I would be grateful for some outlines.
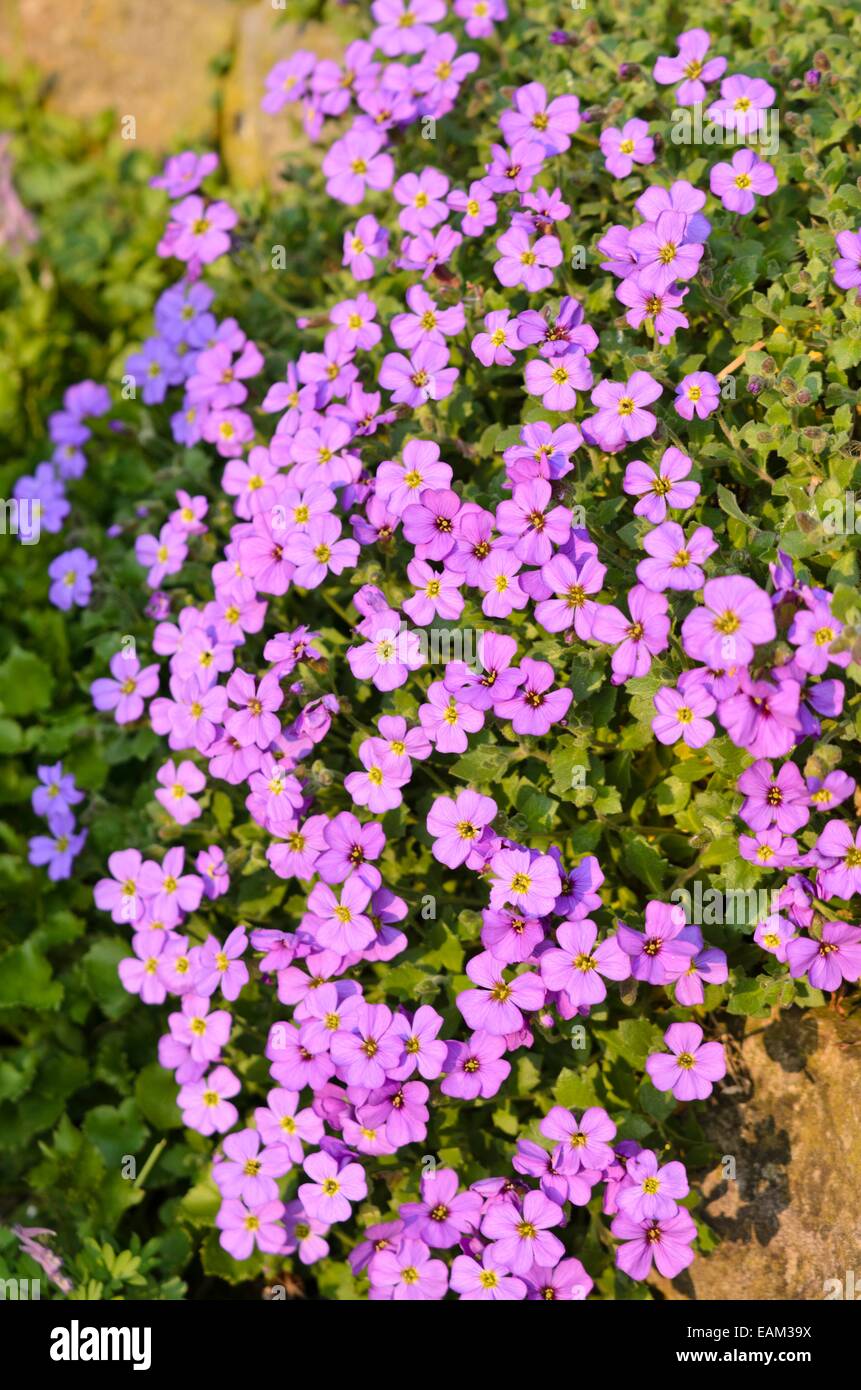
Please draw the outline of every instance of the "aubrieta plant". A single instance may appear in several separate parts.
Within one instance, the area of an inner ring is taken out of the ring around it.
[[[175,278],[156,301],[152,334],[120,363],[117,391],[80,381],[48,421],[54,456],[16,486],[15,499],[39,498],[43,529],[62,532],[90,450],[123,433],[161,440],[164,484],[110,527],[111,553],[134,557],[133,634],[117,635],[89,686],[101,719],[159,736],[139,793],[151,827],[138,842],[116,841],[94,889],[96,907],[128,934],[119,980],[163,1021],[158,1053],[186,1128],[212,1168],[196,1190],[232,1278],[308,1267],[328,1296],[423,1300],[639,1298],[652,1271],[672,1280],[712,1243],[687,1172],[707,1155],[696,1110],[720,1103],[729,1019],[786,1006],[847,1008],[861,973],[861,847],[855,778],[841,766],[845,738],[860,729],[856,529],[828,526],[855,479],[856,391],[847,374],[861,361],[857,87],[842,75],[847,35],[810,54],[801,5],[785,52],[758,52],[741,18],[679,33],[665,51],[573,10],[571,31],[549,31],[514,3],[373,0],[368,28],[335,63],[300,50],[271,70],[261,104],[271,120],[301,117],[310,152],[288,181],[280,241],[267,249],[258,206],[219,187],[216,155],[183,151],[152,182],[169,203],[158,253]],[[39,767],[34,806],[51,830],[31,840],[31,859],[62,879],[85,844],[71,809],[82,795],[60,764]],[[78,544],[50,562],[50,599],[72,624],[90,603],[96,560]],[[816,307],[798,342],[796,296]],[[289,270],[310,242],[317,275]],[[323,187],[317,226],[302,208]]]

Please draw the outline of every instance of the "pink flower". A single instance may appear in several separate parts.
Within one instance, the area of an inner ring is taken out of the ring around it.
[[[643,545],[650,557],[637,565],[637,578],[649,591],[658,592],[669,590],[693,591],[701,588],[705,581],[705,575],[701,565],[718,547],[711,528],[701,525],[686,540],[682,526],[667,520],[648,533],[643,539]]]
[[[494,263],[494,274],[505,287],[512,288],[521,284],[530,294],[547,288],[553,283],[553,268],[561,264],[562,258],[561,246],[557,238],[551,235],[542,235],[533,243],[527,231],[518,227],[511,227],[497,239],[496,246],[502,258]]]
[[[591,402],[600,408],[597,414],[583,421],[582,429],[586,440],[607,452],[616,452],[630,442],[634,442],[653,433],[657,422],[655,415],[645,408],[662,394],[662,387],[646,372],[636,370],[626,383],[617,383],[606,380],[600,382],[591,393]]]
[[[657,713],[651,725],[657,739],[664,744],[673,744],[681,738],[688,747],[701,748],[714,737],[715,729],[707,716],[713,713],[716,707],[716,700],[700,685],[691,684],[683,690],[663,686],[652,699]]]
[[[623,489],[627,494],[637,496],[640,500],[634,505],[634,514],[645,518],[654,525],[665,521],[668,509],[686,509],[692,506],[700,490],[699,484],[693,481],[683,482],[692,469],[691,460],[674,445],[664,451],[658,468],[636,459],[627,465],[623,481]]]
[[[253,744],[262,749],[266,749],[279,733],[281,726],[274,713],[283,703],[283,696],[277,676],[270,672],[257,684],[251,674],[236,669],[231,676],[226,687],[228,697],[239,709],[228,714],[225,721],[226,732],[243,748]]]
[[[537,854],[533,857],[529,850],[502,848],[490,860],[491,878],[490,906],[496,909],[509,902],[531,915],[543,916],[552,911],[556,900],[563,888],[556,863],[549,855]]]
[[[631,678],[645,675],[650,669],[653,656],[666,649],[668,645],[670,625],[667,600],[662,594],[652,593],[640,584],[627,595],[631,618],[626,618],[622,612],[612,605],[598,606],[592,618],[592,640],[612,644],[615,648],[612,659],[613,684],[620,684]]]
[[[713,165],[710,174],[710,186],[712,193],[721,198],[724,208],[738,214],[748,214],[754,210],[757,195],[766,197],[776,191],[779,184],[772,166],[764,161],[760,161],[752,150],[746,148],[735,152],[731,163],[722,162]]]
[[[328,1224],[349,1220],[352,1209],[350,1204],[367,1196],[367,1184],[364,1171],[360,1164],[353,1162],[339,1163],[331,1154],[319,1151],[307,1156],[304,1165],[304,1171],[313,1181],[299,1185],[298,1195],[307,1213],[311,1216]]]
[[[651,1053],[646,1060],[646,1069],[653,1084],[659,1091],[671,1091],[678,1101],[702,1100],[712,1093],[713,1083],[726,1075],[726,1065],[723,1045],[717,1042],[703,1042],[703,1029],[694,1023],[675,1023],[668,1028],[664,1036],[665,1045],[670,1049],[669,1053]]]
[[[478,988],[462,991],[456,998],[457,1006],[469,1027],[474,1030],[480,1029],[494,1036],[505,1036],[517,1032],[523,1025],[523,1012],[534,1012],[543,1006],[546,991],[541,979],[533,970],[517,975],[508,983],[503,976],[503,963],[486,950],[468,962],[465,972]]]
[[[90,690],[95,708],[101,711],[114,710],[115,721],[121,725],[136,721],[144,712],[144,700],[156,693],[159,683],[159,666],[154,664],[142,669],[136,656],[123,651],[112,656],[110,664],[112,678],[99,678],[91,684]]]
[[[359,219],[354,229],[345,230],[343,242],[343,265],[349,269],[356,281],[363,281],[372,278],[374,271],[373,259],[382,259],[388,252],[389,234],[372,215],[366,215]]]
[[[193,799],[193,794],[198,793],[205,787],[206,779],[204,774],[191,760],[183,760],[177,768],[173,760],[169,760],[158,770],[157,777],[160,787],[154,795],[168,813],[178,824],[183,825],[200,816],[202,807]]]
[[[605,158],[605,167],[616,178],[626,178],[631,172],[635,164],[651,164],[655,158],[653,139],[648,135],[649,123],[639,119],[632,119],[627,121],[623,128],[610,127],[601,132],[600,141],[601,150]]]
[[[550,358],[539,357],[530,361],[526,366],[525,377],[526,390],[531,395],[540,396],[546,409],[553,411],[573,411],[577,401],[577,390],[587,390],[592,386],[593,377],[587,356],[581,348],[575,348],[563,355]]]
[[[456,368],[448,367],[449,354],[447,349],[439,344],[426,340],[418,345],[409,358],[401,353],[389,353],[384,359],[379,372],[379,385],[392,392],[392,401],[397,404],[402,402],[415,408],[429,400],[440,400],[449,395],[459,374]]]
[[[496,310],[485,315],[484,321],[485,331],[474,336],[471,343],[472,352],[484,366],[498,365],[509,366],[514,362],[514,352],[522,349],[523,345],[519,339],[517,321],[510,320],[510,310]]]
[[[378,131],[350,132],[333,144],[324,159],[322,167],[327,180],[326,190],[329,196],[347,205],[356,205],[362,202],[367,187],[377,190],[388,189],[394,176],[394,166],[391,155],[380,153],[386,143],[386,136]]]
[[[723,56],[705,60],[712,39],[705,29],[695,28],[682,33],[677,37],[678,53],[676,57],[661,56],[656,61],[652,74],[655,81],[662,85],[672,85],[679,84],[674,98],[679,106],[690,106],[702,103],[706,97],[706,84],[717,80],[726,69],[727,61]]]

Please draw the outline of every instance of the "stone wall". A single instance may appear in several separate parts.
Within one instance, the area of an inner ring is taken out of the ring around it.
[[[260,111],[265,75],[275,62],[303,46],[325,57],[337,57],[355,34],[350,18],[338,19],[337,25],[278,23],[282,13],[267,0],[61,0],[0,0],[0,60],[13,71],[28,63],[37,65],[49,84],[49,104],[66,114],[87,117],[111,108],[118,118],[134,116],[136,141],[142,146],[166,154],[191,141],[219,148],[234,182],[246,186],[275,177],[282,156],[304,143],[299,121],[286,113],[271,118]]]

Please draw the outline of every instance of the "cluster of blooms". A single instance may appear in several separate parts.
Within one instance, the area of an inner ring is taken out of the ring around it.
[[[38,540],[41,530],[54,534],[61,531],[71,508],[66,493],[66,482],[82,477],[88,464],[83,448],[93,434],[86,420],[102,417],[110,409],[110,395],[107,388],[88,379],[67,388],[63,400],[63,409],[52,413],[47,421],[50,438],[54,447],[51,459],[38,465],[33,474],[18,477],[13,489],[13,497],[18,505],[18,538],[22,544],[31,544]],[[90,601],[90,579],[97,563],[81,549],[74,549],[59,556],[52,563],[49,573],[53,583],[50,590],[50,601],[65,611],[75,603],[84,606]]]
[[[447,114],[479,59],[432,26],[446,15],[444,0],[374,0],[372,39],[351,44],[341,66],[300,51],[269,74],[264,110],[299,102],[309,136],[359,108],[322,162],[330,196],[350,208],[391,189],[390,212],[402,235],[395,264],[415,276],[402,309],[385,325],[371,296],[357,290],[305,328],[325,330],[267,391],[259,410],[278,419],[268,443],[258,442],[245,382],[261,373],[263,357],[233,319],[217,322],[203,269],[229,250],[236,212],[197,193],[216,157],[179,154],[155,182],[174,201],[160,253],[185,262],[185,274],[156,304],[156,333],[126,365],[148,405],[185,392],[171,425],[178,443],[209,442],[225,461],[222,484],[237,519],[212,575],[213,599],[170,618],[157,586],[185,565],[188,538],[205,530],[206,499],[184,493],[158,536],[139,536],[135,550],[154,593],[154,653],[168,659],[169,695],[160,695],[160,667],[123,650],[92,688],[94,703],[124,725],[144,715],[177,755],[159,770],[156,798],[180,826],[199,816],[207,776],[244,789],[248,815],[271,836],[265,857],[275,875],[307,886],[306,908],[294,930],[242,927],[193,947],[182,930],[186,916],[230,887],[224,852],[211,845],[188,874],[181,846],[158,863],[129,848],[112,855],[95,902],[134,931],[121,980],[148,1005],[179,999],[159,1048],[160,1062],[175,1072],[184,1122],[204,1135],[224,1135],[214,1176],[224,1201],[217,1221],[225,1248],[241,1259],[256,1246],[312,1262],[327,1254],[326,1234],[368,1191],[362,1160],[426,1138],[430,1082],[462,1101],[495,1096],[512,1069],[505,1055],[533,1042],[533,1028],[586,1015],[607,997],[606,980],[672,988],[675,1005],[702,1005],[705,985],[727,980],[727,960],[677,908],[649,901],[642,933],[621,923],[599,940],[602,871],[592,855],[567,868],[557,847],[540,853],[494,829],[497,802],[471,789],[435,799],[425,822],[436,860],[489,886],[479,953],[466,964],[471,986],[456,1001],[470,1036],[442,1040],[443,1017],[427,1003],[411,1013],[368,1002],[355,969],[403,952],[408,905],[382,881],[386,835],[378,821],[315,810],[316,782],[301,766],[342,714],[334,693],[308,701],[299,668],[321,663],[320,634],[301,627],[267,637],[263,672],[237,665],[239,647],[265,628],[270,599],[309,590],[404,541],[410,596],[401,604],[371,583],[354,592],[358,619],[346,660],[354,679],[390,693],[423,664],[421,629],[460,617],[470,588],[495,623],[529,608],[544,631],[611,647],[614,684],[645,675],[671,640],[670,592],[703,593],[679,625],[689,669],[655,695],[655,738],[701,749],[716,733],[710,715],[753,757],[741,854],[764,866],[817,870],[816,892],[827,897],[861,885],[861,851],[842,822],[828,822],[809,860],[798,854],[782,798],[797,804],[791,773],[770,767],[842,708],[842,682],[812,679],[843,660],[828,593],[799,587],[784,556],[774,571],[773,597],[745,576],[707,578],[704,566],[719,544],[707,525],[687,534],[667,513],[690,509],[700,492],[689,456],[671,446],[657,465],[631,460],[622,485],[649,526],[626,609],[601,600],[606,569],[586,528],[575,524],[560,487],[582,442],[615,454],[655,434],[662,383],[643,370],[620,382],[594,379],[597,336],[575,298],[514,313],[495,309],[469,328],[450,263],[465,239],[490,235],[492,273],[503,288],[545,293],[563,256],[554,225],[571,214],[559,188],[537,184],[580,128],[579,100],[530,83],[516,90],[482,177],[460,190],[436,167],[396,176],[393,131]],[[600,1109],[576,1119],[557,1108],[541,1123],[552,1152],[521,1139],[513,1167],[540,1184],[488,1177],[461,1194],[450,1171],[425,1176],[421,1195],[353,1252],[354,1270],[367,1269],[373,1297],[441,1298],[449,1286],[465,1297],[585,1297],[592,1282],[551,1231],[602,1182],[623,1271],[642,1279],[653,1262],[670,1277],[690,1262],[694,1224],[677,1202],[688,1191],[683,1169],[629,1143],[611,1147],[616,1127]],[[418,761],[462,752],[489,718],[538,738],[566,719],[572,699],[548,662],[520,656],[514,636],[483,633],[475,669],[457,660],[423,692],[415,723],[384,713],[343,784],[353,806],[377,817],[400,804]],[[524,391],[548,413],[573,412],[587,391],[594,411],[581,420],[529,422],[504,454],[503,498],[490,510],[460,497],[454,470],[431,439],[413,437],[369,473],[364,443],[396,419],[454,392],[459,375],[448,342],[466,335],[475,359],[490,372],[524,358]],[[681,179],[637,199],[638,227],[612,226],[598,244],[630,323],[666,342],[688,321],[679,310],[710,235],[705,193]],[[272,1025],[265,1050],[275,1086],[249,1126],[237,1131],[240,1079],[223,1060],[234,1019],[213,997],[234,1003],[249,980],[248,946],[291,1017]],[[673,1023],[645,1068],[654,1085],[681,1101],[705,1098],[725,1072],[723,1049],[692,1023]],[[791,970],[815,983],[856,977],[857,929],[835,923],[785,946]],[[698,102],[726,64],[705,58],[700,31],[690,31],[654,74]],[[345,235],[343,264],[357,282],[371,281],[394,232],[366,213]],[[600,138],[607,170],[620,179],[656,158],[646,122],[634,120]],[[719,407],[720,381],[700,370],[676,383],[674,409],[681,420],[706,419]],[[712,112],[767,111],[773,89],[740,75],[725,80]],[[728,207],[750,212],[769,179],[744,162],[727,193],[715,166],[710,185]],[[784,888],[791,923],[812,925],[814,883],[797,873]],[[457,0],[469,37],[486,37],[506,6]],[[825,809],[854,789],[834,774],[803,794]],[[301,1165],[308,1180],[285,1206],[277,1183]],[[795,651],[787,663],[774,648],[780,625]],[[450,1273],[433,1249],[458,1247]]]
[[[84,800],[84,794],[75,784],[74,775],[64,772],[62,762],[51,765],[42,765],[37,768],[39,783],[30,796],[34,814],[46,818],[49,834],[33,836],[29,842],[29,862],[35,866],[47,866],[49,879],[55,881],[70,878],[73,862],[81,851],[87,838],[87,829],[76,830],[76,820],[72,807]]]
[[[348,1259],[354,1275],[367,1274],[370,1300],[441,1300],[449,1289],[465,1300],[585,1300],[594,1283],[579,1260],[568,1256],[556,1231],[568,1224],[568,1208],[581,1207],[603,1185],[603,1212],[612,1217],[611,1233],[618,1239],[617,1266],[634,1279],[644,1279],[653,1267],[670,1279],[692,1263],[696,1225],[680,1203],[690,1188],[681,1162],[661,1163],[655,1152],[625,1139],[614,1145],[616,1127],[603,1108],[588,1108],[580,1118],[558,1105],[541,1120],[540,1130],[549,1145],[520,1139],[513,1162],[514,1175],[482,1178],[461,1191],[457,1172],[436,1166],[423,1175],[418,1200],[401,1204],[397,1217],[368,1227]],[[270,1092],[267,1107],[256,1110],[256,1129],[245,1129],[223,1140],[223,1158],[215,1167],[215,1178],[225,1199],[217,1220],[223,1246],[237,1258],[246,1258],[256,1246],[267,1253],[297,1253],[302,1263],[311,1264],[329,1252],[326,1237],[332,1224],[350,1216],[351,1204],[367,1195],[364,1172],[348,1142],[349,1122],[343,1124],[344,1139],[321,1137],[323,1119],[333,1125],[333,1106],[316,1106],[297,1113],[292,1093],[277,1089]],[[299,1163],[309,1181],[301,1183],[297,1199],[284,1205],[275,1180]],[[321,1146],[304,1159],[303,1142]],[[450,1265],[439,1255],[454,1251]]]

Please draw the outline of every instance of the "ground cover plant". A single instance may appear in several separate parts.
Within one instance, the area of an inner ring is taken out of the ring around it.
[[[180,151],[156,168],[43,117],[9,173],[20,200],[4,275],[16,462],[6,470],[16,561],[0,576],[17,630],[1,660],[5,887],[11,906],[0,965],[0,1094],[11,1200],[0,1256],[21,1278],[42,1268],[71,1297],[253,1296],[266,1287],[333,1299],[646,1299],[714,1247],[696,1178],[723,1159],[706,1140],[742,1022],[785,1008],[852,1010],[861,969],[856,772],[861,672],[855,515],[861,272],[854,8],[704,4],[697,29],[671,11],[659,35],[649,6],[565,8],[470,1],[374,0],[368,19],[350,16],[340,64],[301,48],[271,71],[260,99],[270,121],[301,117],[306,141],[275,192],[232,193],[214,152]],[[58,168],[67,171],[59,212],[45,197]]]

